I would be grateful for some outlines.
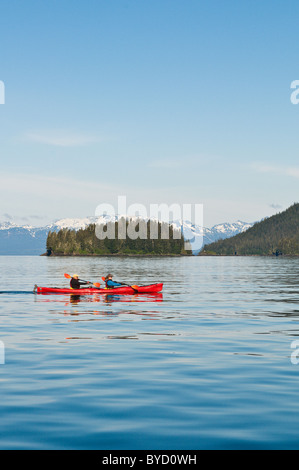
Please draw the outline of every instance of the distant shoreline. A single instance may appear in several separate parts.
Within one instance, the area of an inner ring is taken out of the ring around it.
[[[235,258],[246,257],[265,257],[270,258],[268,257],[275,258],[282,258],[295,257],[299,257],[299,254],[281,254],[277,256],[278,255],[272,254],[247,254],[249,255],[241,254],[237,255],[231,254],[199,254],[198,257],[231,257]]]
[[[197,258],[204,257],[211,257],[234,258],[253,257],[276,258],[298,258],[299,254],[282,254],[278,256],[274,254],[252,254],[246,255],[242,254],[238,255],[230,254],[200,254],[196,255],[190,254],[118,254],[120,253],[114,254],[55,254],[47,255],[47,253],[44,253],[38,256],[42,256],[50,258],[61,257],[80,257],[85,258],[90,257],[94,258],[98,257],[100,258],[104,257],[127,258],[166,258],[170,257],[170,258],[193,257]]]
[[[197,255],[187,254],[118,254],[120,253],[112,254],[53,254],[49,255],[46,253],[39,255],[41,256],[45,256],[50,258],[59,257],[119,257],[123,258],[126,257],[151,258],[169,257],[173,258],[186,257],[193,257]]]

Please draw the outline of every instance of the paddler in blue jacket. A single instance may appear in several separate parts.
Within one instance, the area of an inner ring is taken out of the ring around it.
[[[119,287],[125,285],[125,284],[117,282],[112,280],[112,274],[108,274],[105,278],[106,288],[110,288]]]

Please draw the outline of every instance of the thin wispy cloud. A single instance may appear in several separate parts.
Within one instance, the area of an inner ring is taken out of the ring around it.
[[[183,162],[175,160],[168,160],[164,159],[166,160],[155,160],[151,161],[148,165],[149,168],[170,169],[175,169],[180,168],[183,164]]]
[[[6,174],[0,174],[0,194],[12,194],[18,197],[22,195],[23,199],[31,195],[35,197],[38,195],[42,198],[52,198],[53,203],[59,201],[61,201],[72,198],[76,199],[79,193],[80,195],[80,200],[92,200],[97,192],[100,196],[104,192],[110,190],[110,186],[106,185],[101,182],[98,183],[60,176],[54,177],[49,177],[42,175],[29,175],[18,174],[12,175]]]
[[[211,153],[195,153],[184,155],[184,154],[180,157],[154,159],[147,164],[148,168],[167,169],[193,168],[194,170],[199,168],[206,164],[210,165],[212,163],[219,164],[219,161],[223,159],[222,155],[218,155]]]
[[[251,167],[256,171],[260,173],[271,174],[287,176],[295,178],[299,178],[299,167],[293,167],[278,165],[271,165],[260,163],[253,163]]]
[[[101,137],[98,136],[61,130],[45,130],[41,131],[29,131],[24,134],[24,138],[26,141],[35,143],[61,147],[71,147],[84,146],[89,145],[94,143],[98,143],[102,141]]]
[[[13,220],[13,216],[12,215],[8,213],[4,213],[3,215],[2,213],[2,217],[7,221],[11,221]]]
[[[269,207],[276,210],[284,208],[283,207],[283,206],[279,204],[271,203],[273,204],[269,204]]]

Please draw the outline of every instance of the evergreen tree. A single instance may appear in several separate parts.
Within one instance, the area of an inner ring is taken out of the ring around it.
[[[57,232],[49,232],[47,240],[47,248],[51,247],[54,253],[68,255],[74,254],[79,255],[131,254],[146,255],[170,255],[193,254],[190,252],[186,252],[184,248],[185,241],[181,233],[175,232],[171,226],[163,225],[159,222],[155,222],[152,226],[150,221],[139,220],[133,224],[126,221],[127,234],[129,229],[130,237],[128,236],[124,239],[118,237],[118,221],[112,227],[111,223],[99,225],[92,224],[85,228],[77,231],[67,229],[63,229]],[[115,234],[115,238],[108,237],[107,234]],[[165,238],[165,233],[169,233],[169,237]],[[125,221],[121,221],[121,229]],[[158,238],[150,238],[154,234]]]
[[[236,254],[241,255],[277,255],[281,254],[290,255],[299,255],[299,205],[297,202],[285,211],[265,219],[254,225],[248,230],[233,237],[215,242],[204,246],[200,255],[207,253],[219,255],[232,255]]]

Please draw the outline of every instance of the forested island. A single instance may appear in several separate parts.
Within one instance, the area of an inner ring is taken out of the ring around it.
[[[99,225],[92,224],[85,228],[77,231],[69,229],[63,229],[57,232],[49,232],[47,239],[47,253],[56,256],[103,256],[107,255],[124,256],[136,255],[141,256],[159,255],[162,256],[171,256],[192,255],[192,251],[185,250],[185,240],[180,230],[175,230],[171,225],[159,222],[147,221],[140,220],[132,225],[127,219],[126,221],[114,222]],[[120,233],[125,233],[125,236],[119,237]],[[121,228],[118,224],[122,224]]]
[[[299,204],[295,203],[286,210],[271,217],[265,219],[255,224],[246,231],[233,237],[218,241],[204,246],[198,256],[211,255],[280,255],[284,255],[299,256]]]

